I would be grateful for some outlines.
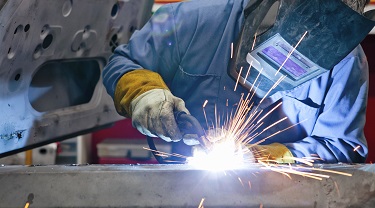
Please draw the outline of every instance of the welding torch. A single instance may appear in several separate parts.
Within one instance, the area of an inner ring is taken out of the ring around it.
[[[199,122],[194,116],[190,115],[185,112],[181,111],[177,111],[173,113],[178,127],[183,135],[192,135],[196,139],[199,141],[199,145],[204,151],[208,151],[211,147],[211,143],[206,137],[204,129],[202,127]],[[165,159],[161,156],[159,155],[153,140],[153,138],[148,136],[147,139],[148,144],[154,156],[159,163],[163,164],[170,163]],[[177,162],[172,162],[175,163]]]

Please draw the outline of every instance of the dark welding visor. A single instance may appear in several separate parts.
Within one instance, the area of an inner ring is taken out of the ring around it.
[[[261,97],[271,95],[278,91],[290,90],[299,85],[314,78],[331,69],[353,50],[365,37],[375,25],[375,10],[360,14],[353,10],[340,0],[257,0],[249,2],[244,11],[245,21],[239,38],[234,46],[234,53],[228,69],[231,77],[247,88],[255,90],[257,95]]]

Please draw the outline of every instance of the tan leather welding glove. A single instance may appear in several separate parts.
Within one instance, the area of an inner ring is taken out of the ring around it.
[[[182,136],[176,123],[174,116],[174,111],[183,111],[189,114],[189,112],[186,108],[183,100],[175,96],[171,93],[159,74],[146,69],[138,69],[124,74],[117,83],[114,97],[115,107],[119,114],[132,118],[132,125],[136,128],[143,134],[152,137],[158,137],[166,141],[178,141],[182,139]]]
[[[295,163],[295,160],[293,160],[293,155],[289,149],[284,145],[279,143],[271,143],[273,144],[265,145],[247,145],[249,149],[253,152],[254,156],[259,160],[266,161],[274,161],[278,163]]]

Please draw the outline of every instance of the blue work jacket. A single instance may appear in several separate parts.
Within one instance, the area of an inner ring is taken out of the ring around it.
[[[194,0],[181,3],[168,4],[160,8],[152,17],[141,30],[135,32],[127,44],[121,45],[115,50],[103,72],[103,80],[109,94],[113,97],[116,84],[120,77],[126,72],[142,68],[148,69],[159,73],[174,95],[183,99],[192,115],[196,117],[205,127],[210,126],[219,116],[223,121],[235,108],[242,94],[247,94],[248,90],[240,86],[234,91],[236,81],[228,75],[228,65],[231,54],[231,43],[235,42],[240,32],[244,21],[243,10],[248,0]],[[264,114],[281,102],[280,106],[263,120],[264,124],[259,128],[258,133],[286,116],[287,120],[281,122],[264,132],[251,142],[255,142],[267,138],[262,144],[278,142],[287,146],[296,157],[320,157],[322,162],[364,162],[368,151],[365,137],[363,132],[367,100],[368,82],[368,68],[367,61],[362,48],[359,46],[331,70],[318,77],[291,90],[276,93],[259,103],[260,98],[253,97],[253,101]],[[207,99],[208,102],[203,111],[203,105]],[[282,132],[268,138],[268,137],[279,131]],[[204,115],[204,110],[207,117],[207,122]]]

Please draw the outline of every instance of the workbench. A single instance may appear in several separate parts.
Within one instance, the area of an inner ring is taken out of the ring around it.
[[[319,180],[292,174],[288,176],[268,169],[261,165],[255,164],[241,169],[221,171],[202,170],[186,165],[83,165],[51,166],[0,166],[0,207],[63,207],[197,207],[201,206],[208,207],[344,207],[375,207],[375,165],[369,164],[362,164],[352,165],[346,164],[314,165],[314,172],[320,173],[319,169],[338,171],[353,175],[349,176],[333,173],[323,173],[330,177]]]

